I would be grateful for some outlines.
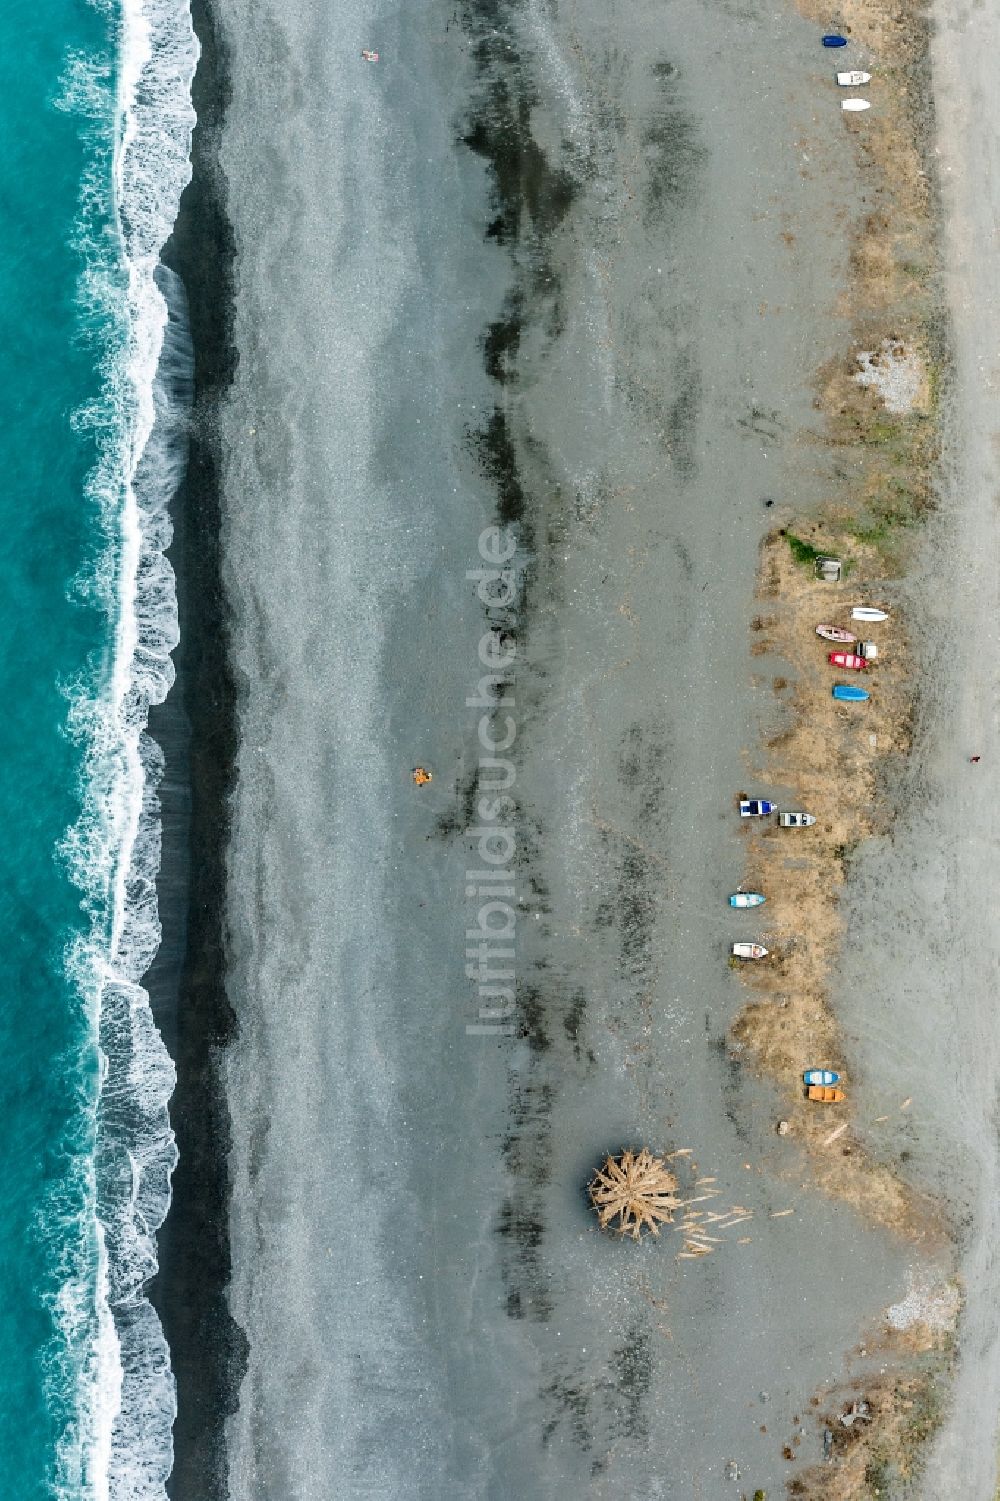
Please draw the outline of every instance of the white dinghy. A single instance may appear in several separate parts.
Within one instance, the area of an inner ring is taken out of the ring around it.
[[[732,955],[737,958],[750,959],[760,959],[767,956],[769,951],[764,945],[754,942],[737,942],[732,944]]]
[[[888,613],[877,607],[860,605],[852,608],[852,619],[871,622],[880,622],[888,619]]]
[[[872,74],[859,70],[851,70],[853,71],[838,72],[836,76],[838,85],[845,87],[859,86],[870,82]]]

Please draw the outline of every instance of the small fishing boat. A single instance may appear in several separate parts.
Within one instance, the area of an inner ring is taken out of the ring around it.
[[[867,701],[870,697],[869,692],[853,684],[836,684],[832,690],[832,696],[837,700],[849,702],[860,702]]]
[[[803,1079],[804,1084],[808,1086],[830,1086],[838,1084],[840,1076],[837,1072],[825,1069],[811,1069],[804,1072]]]
[[[842,110],[849,112],[859,112],[868,110],[871,106],[869,101],[858,98],[850,98],[842,101]]]
[[[855,653],[839,651],[835,651],[828,654],[830,664],[840,667],[858,671],[863,670],[869,665],[864,656]]]
[[[364,60],[371,63],[377,63],[379,60],[379,52],[369,49],[362,49],[361,55]]]
[[[815,816],[807,812],[799,811],[788,811],[779,814],[779,826],[789,828],[800,828],[814,826],[817,820]]]
[[[822,37],[822,46],[829,48],[839,48],[847,45],[847,38],[838,34],[827,34]]]
[[[734,957],[745,959],[760,959],[768,955],[769,950],[761,944],[753,942],[737,942],[732,944],[732,953]]]
[[[758,799],[741,800],[739,804],[740,817],[760,817],[768,815],[776,811],[776,805],[770,801]]]
[[[836,79],[839,86],[846,87],[859,86],[871,81],[871,74],[860,70],[837,72]]]
[[[840,627],[828,625],[818,625],[816,629],[816,634],[826,640],[850,644],[855,642],[856,636],[849,631]]]
[[[755,892],[738,892],[730,896],[729,901],[732,908],[751,908],[763,905],[766,899],[763,894]]]
[[[880,622],[888,619],[888,612],[875,607],[863,606],[854,606],[852,610],[852,618],[859,621]]]
[[[808,1087],[808,1099],[814,1101],[822,1103],[839,1103],[845,1099],[844,1091],[836,1087],[821,1085],[814,1085]]]

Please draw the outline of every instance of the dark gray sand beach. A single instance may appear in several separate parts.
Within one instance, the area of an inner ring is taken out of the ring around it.
[[[229,1276],[227,1311],[204,1293],[201,1332],[222,1340],[229,1391],[198,1386],[197,1328],[185,1331],[174,1497],[258,1501],[406,1498],[771,1497],[824,1453],[811,1398],[878,1363],[868,1350],[887,1310],[935,1275],[913,1250],[811,1189],[796,1147],[776,1134],[779,1102],[726,1041],[745,992],[726,960],[733,938],[766,937],[766,923],[727,907],[745,862],[734,796],[746,788],[746,757],[780,712],[748,644],[759,544],[775,508],[819,506],[834,478],[831,450],[809,442],[815,373],[845,342],[850,233],[864,200],[817,29],[786,3],[543,3],[328,7],[314,0],[213,0],[214,64],[232,82],[218,147],[233,242],[233,371],[219,420],[221,550],[238,750],[225,824],[225,1002],[201,973],[224,1098],[212,1095],[215,1145],[228,1152],[229,1240],[213,1264]],[[636,1247],[598,1233],[584,1187],[604,1153],[642,1143],[675,1157],[683,1187],[720,1226],[710,1255],[691,1257],[676,1229]],[[847,959],[839,982],[851,1020],[852,1069],[873,1075],[892,1054],[897,986],[907,946],[869,923],[861,962]],[[882,885],[875,850],[852,884],[863,925],[867,892]],[[884,1086],[913,1095],[936,1061],[927,1055]],[[210,864],[200,872],[205,913],[223,896]],[[895,911],[919,879],[905,860]],[[971,958],[967,982],[981,1000],[983,972]],[[944,786],[955,757],[938,735]]]

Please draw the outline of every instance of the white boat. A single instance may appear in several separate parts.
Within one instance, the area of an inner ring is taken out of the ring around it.
[[[763,905],[766,899],[763,894],[755,892],[738,892],[730,896],[729,903],[734,908],[751,908]]]
[[[871,74],[860,70],[853,70],[844,72],[838,72],[836,76],[838,85],[845,87],[859,86],[871,81]]]
[[[732,945],[732,953],[735,957],[747,959],[759,959],[765,957],[769,952],[767,948],[759,943],[747,942],[737,942]]]
[[[882,610],[876,607],[860,606],[856,606],[852,608],[852,618],[863,621],[880,622],[888,619],[888,612]]]
[[[816,824],[816,817],[808,812],[798,811],[788,811],[779,814],[779,826],[789,828],[797,828],[810,827]]]
[[[857,112],[868,110],[871,106],[869,101],[858,98],[850,98],[842,101],[842,108],[844,111]]]

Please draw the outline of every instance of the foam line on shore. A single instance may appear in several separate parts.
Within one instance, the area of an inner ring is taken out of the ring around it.
[[[79,301],[85,327],[102,332],[102,399],[75,419],[96,431],[100,458],[87,486],[102,521],[103,545],[84,590],[103,603],[113,635],[109,662],[71,692],[70,728],[84,748],[83,812],[64,844],[71,871],[83,893],[90,931],[69,950],[68,968],[93,1015],[101,1063],[94,1178],[97,1307],[93,1322],[93,1349],[83,1374],[77,1464],[88,1495],[103,1501],[159,1501],[171,1466],[174,1387],[165,1340],[143,1290],[156,1269],[155,1234],[167,1211],[176,1152],[166,1106],[174,1085],[174,1067],[154,1024],[142,980],[161,940],[155,888],[160,859],[159,785],[164,758],[145,730],[150,706],[163,701],[173,682],[171,653],[179,640],[174,578],[164,553],[172,537],[168,507],[183,470],[192,362],[183,287],[159,262],[187,179],[194,116],[190,91],[198,50],[186,0],[125,0],[117,29],[117,65],[71,70],[67,109],[90,101],[93,115],[113,76],[112,204],[107,205],[107,151],[98,151],[83,189],[78,241],[84,260]]]

